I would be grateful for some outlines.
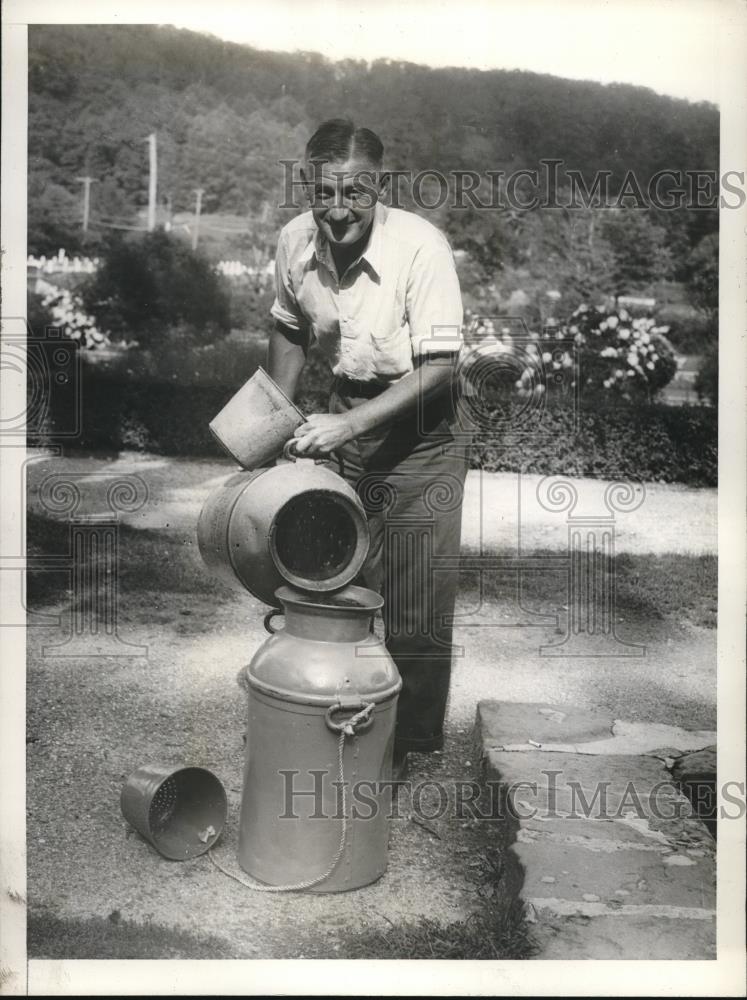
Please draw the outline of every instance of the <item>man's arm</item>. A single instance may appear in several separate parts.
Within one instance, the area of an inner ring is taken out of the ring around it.
[[[308,351],[308,330],[294,330],[277,320],[274,329],[270,335],[268,347],[267,366],[268,374],[277,383],[290,399],[295,399],[299,378],[305,364]]]
[[[433,363],[434,354],[430,355],[426,363],[421,359],[415,370],[392,385],[379,395],[342,414],[312,414],[304,425],[297,429],[295,449],[299,454],[326,454],[356,437],[404,415],[415,408],[420,400],[428,399],[443,389],[452,381],[454,374],[455,351],[438,355],[438,363]]]

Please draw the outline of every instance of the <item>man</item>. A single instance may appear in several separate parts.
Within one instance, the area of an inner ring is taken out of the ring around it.
[[[430,752],[441,748],[451,666],[453,609],[457,582],[462,500],[468,445],[457,423],[453,399],[454,363],[461,344],[462,302],[452,254],[445,237],[427,221],[411,213],[383,206],[381,199],[388,188],[379,136],[342,118],[323,122],[307,145],[302,177],[312,210],[293,219],[280,233],[276,263],[275,330],[269,339],[269,375],[293,398],[312,336],[331,366],[334,379],[328,414],[314,413],[296,432],[296,452],[308,456],[338,455],[343,461],[345,477],[354,485],[368,513],[372,548],[363,574],[367,585],[383,592],[387,646],[402,676],[395,741],[395,777],[404,776],[408,751]]]

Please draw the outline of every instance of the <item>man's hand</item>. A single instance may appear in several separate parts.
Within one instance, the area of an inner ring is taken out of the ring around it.
[[[310,456],[326,455],[353,439],[354,435],[353,428],[347,414],[331,414],[317,413],[309,416],[306,423],[296,429],[294,437],[294,450],[297,454]]]

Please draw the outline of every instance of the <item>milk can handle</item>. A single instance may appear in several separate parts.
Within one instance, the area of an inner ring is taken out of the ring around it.
[[[352,736],[356,730],[366,730],[373,722],[373,712],[376,704],[369,702],[358,701],[350,704],[338,702],[328,707],[325,717],[326,726],[335,732],[344,732]],[[353,711],[355,715],[340,722],[335,721],[333,717],[338,713],[344,711]]]
[[[292,437],[285,445],[283,449],[283,458],[289,461],[295,461],[299,458],[304,457],[298,455],[294,447],[296,439]],[[338,474],[344,479],[344,462],[341,456],[335,452],[331,452],[328,458],[336,460],[338,467]],[[315,458],[315,464],[326,464],[327,458]]]
[[[275,634],[278,630],[272,627],[270,623],[273,617],[285,614],[282,608],[272,608],[265,616],[263,621],[265,629],[271,634]]]

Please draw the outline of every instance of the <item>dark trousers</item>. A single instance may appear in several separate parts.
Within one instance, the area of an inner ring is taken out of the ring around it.
[[[459,427],[448,391],[405,418],[347,444],[339,453],[343,461],[345,478],[353,485],[367,512],[371,544],[361,583],[383,594],[386,643],[402,677],[403,687],[399,697],[396,733],[396,751],[431,751],[443,747],[443,728],[452,664],[452,623],[458,578],[463,491],[468,462],[469,441]],[[348,382],[336,382],[330,401],[330,412],[339,413],[362,404],[369,396],[358,395]]]

